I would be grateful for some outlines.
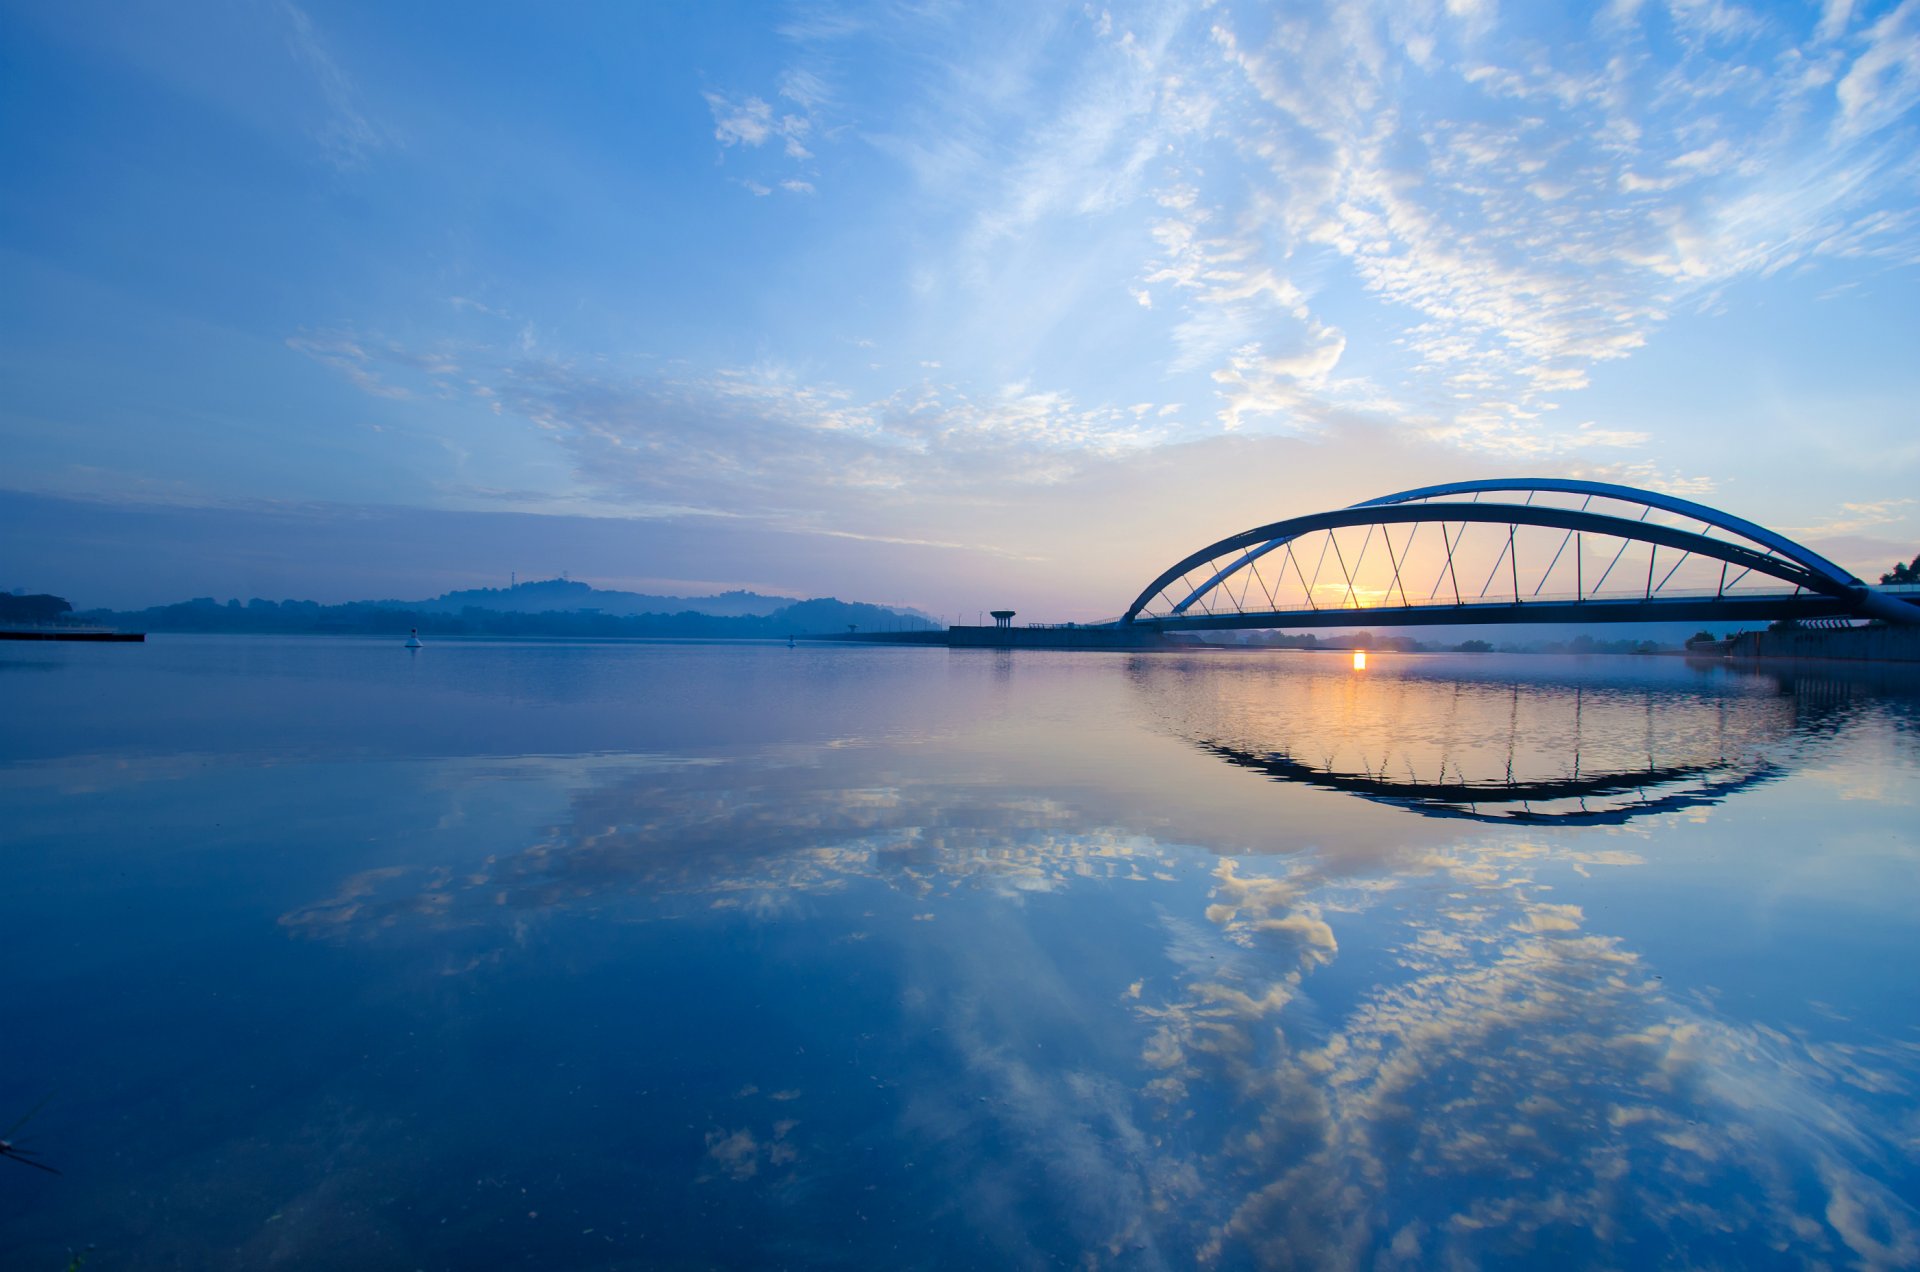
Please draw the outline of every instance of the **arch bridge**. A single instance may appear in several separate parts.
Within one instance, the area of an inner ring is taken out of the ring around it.
[[[1747,520],[1689,500],[1621,485],[1573,479],[1513,478],[1434,485],[1375,498],[1349,507],[1277,521],[1228,536],[1185,557],[1148,583],[1117,624],[1150,631],[1451,624],[1665,621],[1731,622],[1781,619],[1866,618],[1920,625],[1920,598],[1870,586],[1809,548]]]

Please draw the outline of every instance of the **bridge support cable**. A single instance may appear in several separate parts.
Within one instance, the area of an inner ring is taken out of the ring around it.
[[[1254,580],[1260,585],[1268,603],[1268,612],[1275,612],[1278,608],[1272,589],[1268,588],[1259,570],[1259,561],[1252,561],[1248,568]],[[1285,563],[1282,561],[1282,573],[1280,581],[1284,580]]]
[[[1293,565],[1296,577],[1305,582],[1305,575],[1294,553],[1290,538],[1286,545],[1287,556]],[[1305,594],[1309,608],[1317,608],[1313,598],[1313,591],[1311,586],[1305,586]]]
[[[1510,563],[1514,597],[1514,602],[1517,606],[1520,602],[1518,571],[1518,553],[1516,539],[1516,526],[1508,525],[1508,558]],[[1528,502],[1531,503],[1531,495]]]
[[[1502,564],[1506,562],[1508,551],[1512,543],[1510,528],[1508,544],[1502,547],[1501,553],[1496,559],[1483,586],[1476,599],[1484,600],[1493,580]]]
[[[1318,608],[1316,599],[1318,580],[1322,571],[1329,546],[1332,542],[1332,537],[1330,533],[1324,542],[1317,562],[1312,581],[1307,585],[1306,592],[1309,605],[1314,608]]]
[[[1439,523],[1446,554],[1445,559],[1436,575],[1435,582],[1426,600],[1430,604],[1437,596],[1439,587],[1447,580],[1452,561],[1452,545],[1447,533],[1447,529],[1444,521]]]
[[[1359,608],[1353,580],[1362,562],[1371,539],[1374,527],[1369,526],[1367,535],[1358,554],[1353,571],[1349,571],[1344,560],[1344,555],[1340,550],[1336,535],[1329,529],[1328,536],[1346,587],[1346,591],[1341,608]]]
[[[1235,600],[1236,609],[1243,613],[1247,611],[1245,602],[1254,580],[1254,571],[1250,569],[1242,572],[1247,576],[1242,581],[1240,594]]]
[[[1596,583],[1595,592],[1599,592],[1605,587],[1606,581],[1632,541],[1628,539],[1622,541],[1620,547]]]
[[[1391,540],[1391,531],[1384,532],[1385,544],[1392,572],[1393,584],[1400,590],[1402,607],[1406,606],[1408,602],[1400,575],[1399,559],[1394,552]],[[1407,540],[1402,549],[1403,553],[1411,549],[1412,541],[1418,529],[1418,522],[1409,529]]]
[[[1672,577],[1686,562],[1693,554],[1689,552],[1683,552],[1680,558],[1675,564],[1663,577],[1654,590],[1658,591],[1663,590]]]
[[[1549,579],[1568,543],[1574,536],[1574,531],[1568,529],[1547,568],[1533,592],[1532,596],[1537,597]]]

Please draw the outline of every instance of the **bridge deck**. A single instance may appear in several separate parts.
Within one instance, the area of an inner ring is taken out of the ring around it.
[[[1786,618],[1805,619],[1853,614],[1854,606],[1838,598],[1803,593],[1729,596],[1686,596],[1593,600],[1489,601],[1439,605],[1384,605],[1218,614],[1189,612],[1175,617],[1137,617],[1131,626],[1164,632],[1238,629],[1297,628],[1688,621],[1715,622],[1762,622]]]

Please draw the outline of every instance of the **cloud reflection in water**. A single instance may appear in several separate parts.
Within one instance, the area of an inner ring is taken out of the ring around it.
[[[1768,782],[1790,780],[1815,748],[1844,743],[1851,724],[1763,686],[1741,685],[1718,697],[1641,687],[1564,695],[1532,685],[1522,713],[1509,686],[1382,676],[1332,703],[1313,682],[1160,666],[1134,676],[1142,711],[1236,767],[1276,753],[1379,756],[1357,779],[1223,786],[1242,824],[1352,792],[1428,811],[1455,795],[1395,791],[1395,768],[1514,783],[1528,801],[1609,798],[1610,808],[1549,823],[1435,826],[1416,818],[1383,863],[1279,838],[1273,855],[1214,854],[1124,796],[1128,773],[1093,791],[1042,770],[993,786],[959,762],[945,774],[851,746],[797,765],[767,759],[606,771],[574,792],[567,819],[533,844],[468,864],[378,868],[281,921],[300,934],[380,940],[465,933],[447,971],[472,971],[564,917],[836,926],[852,940],[895,918],[884,972],[900,977],[890,1034],[939,1040],[940,1062],[918,1070],[894,1126],[906,1156],[927,1163],[1010,1262],[1054,1254],[1034,1207],[1098,1263],[1277,1266],[1794,1261],[1896,1266],[1920,1259],[1914,1210],[1887,1181],[1912,1177],[1916,1140],[1910,1107],[1920,1055],[1909,1041],[1788,1031],[1721,1009],[1710,991],[1680,993],[1574,889],[1583,873],[1667,869],[1665,831]],[[722,1119],[705,1132],[709,1184],[757,1188],[797,1164],[812,1123],[770,1113],[762,1126]],[[852,1151],[809,1139],[812,1154]]]

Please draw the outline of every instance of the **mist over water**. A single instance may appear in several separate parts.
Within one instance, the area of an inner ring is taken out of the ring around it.
[[[15,725],[2,734],[0,1127],[52,1095],[17,1135],[63,1174],[0,1165],[0,1264],[52,1268],[90,1242],[101,1267],[763,1265],[1237,1267],[1703,1263],[1898,1266],[1920,1260],[1919,959],[1911,912],[1920,880],[1920,684],[1870,673],[1754,674],[1672,658],[1525,658],[1274,653],[1136,655],[682,644],[438,643],[411,655],[389,640],[155,638],[144,646],[0,650],[0,689]]]

